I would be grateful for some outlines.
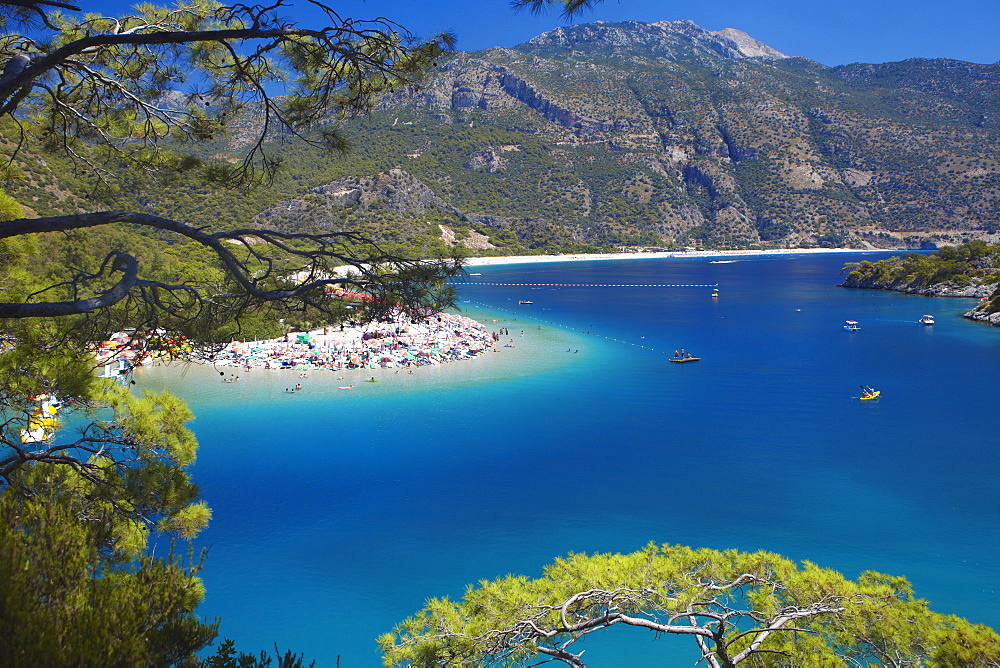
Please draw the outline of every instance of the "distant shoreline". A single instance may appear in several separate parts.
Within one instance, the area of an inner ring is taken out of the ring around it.
[[[789,255],[823,253],[857,253],[902,252],[898,250],[835,248],[802,248],[798,249],[726,250],[668,251],[661,252],[572,254],[525,256],[502,256],[465,258],[466,267],[497,265],[581,261],[643,259],[727,257],[774,255]]]

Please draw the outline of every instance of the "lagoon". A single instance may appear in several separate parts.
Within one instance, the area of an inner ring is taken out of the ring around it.
[[[856,575],[866,568],[906,576],[935,609],[1000,627],[996,593],[1000,544],[996,408],[1000,395],[1000,329],[960,318],[975,302],[836,288],[842,263],[873,255],[813,254],[714,258],[640,259],[482,266],[458,292],[464,313],[510,333],[497,354],[407,372],[380,371],[380,381],[341,391],[349,372],[314,372],[300,381],[293,372],[252,371],[241,383],[225,384],[211,367],[148,368],[135,374],[139,387],[170,388],[191,403],[201,448],[194,475],[215,515],[198,544],[208,547],[204,615],[223,617],[220,632],[246,651],[292,649],[323,666],[378,666],[375,637],[420,608],[427,596],[460,596],[466,583],[511,572],[534,576],[555,556],[572,551],[634,551],[650,540],[715,548],[766,549]],[[683,642],[614,630],[587,641],[590,666],[691,665],[697,655]],[[498,286],[483,283],[719,285],[718,299],[705,287],[651,288]],[[703,360],[692,364],[670,364],[667,359],[681,346]],[[860,402],[860,383],[882,390],[878,402]],[[916,323],[924,312],[937,315],[933,327]],[[861,322],[858,333],[841,329],[848,318]],[[299,394],[282,392],[297,381],[305,387]]]

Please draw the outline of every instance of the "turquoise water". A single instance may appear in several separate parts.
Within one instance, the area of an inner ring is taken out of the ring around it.
[[[482,267],[480,281],[515,283],[624,283],[719,284],[720,298],[710,298],[711,288],[619,288],[462,286],[461,307],[493,328],[509,327],[512,346],[472,361],[399,373],[382,370],[378,384],[343,374],[252,371],[238,384],[223,384],[211,368],[143,371],[138,386],[169,386],[190,401],[198,417],[193,426],[203,446],[194,474],[215,514],[200,543],[210,548],[204,578],[209,592],[202,613],[222,617],[221,633],[244,649],[291,648],[326,666],[379,666],[374,638],[420,608],[427,596],[460,595],[466,583],[511,572],[535,575],[552,557],[572,551],[634,551],[650,540],[716,548],[767,549],[856,575],[867,568],[907,576],[936,609],[1000,627],[996,596],[1000,573],[997,412],[1000,330],[959,317],[975,302],[836,288],[841,265],[862,255],[759,256],[721,264],[699,259],[580,262]],[[625,630],[586,641],[591,666],[691,665],[696,658],[688,643]],[[691,365],[669,364],[666,359],[681,346],[703,359]],[[883,391],[878,402],[858,401],[862,382]],[[938,316],[934,327],[915,323],[924,312]],[[861,321],[858,333],[841,329],[846,319]],[[282,391],[298,381],[305,390],[290,396]]]

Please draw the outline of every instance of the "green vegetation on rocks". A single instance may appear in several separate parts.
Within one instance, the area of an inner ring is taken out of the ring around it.
[[[125,169],[113,191],[95,190],[93,178],[34,146],[15,163],[25,178],[11,182],[12,193],[24,204],[44,213],[73,211],[95,195],[104,206],[137,209],[208,225],[272,224],[280,229],[361,230],[397,253],[434,253],[457,243],[464,253],[505,254],[613,249],[618,246],[799,247],[918,248],[983,239],[1000,229],[1000,154],[995,107],[1000,95],[1000,66],[925,59],[831,68],[800,58],[749,58],[690,22],[624,23],[561,27],[518,46],[442,56],[419,88],[386,91],[368,118],[325,118],[316,131],[334,129],[351,150],[335,155],[316,145],[269,135],[264,143],[276,169],[266,186],[242,195],[211,186],[193,160],[154,176]],[[203,160],[236,160],[260,126],[260,113],[250,105],[230,119],[230,130],[198,145],[175,145]],[[316,190],[347,191],[361,182],[361,196],[323,197]],[[392,191],[368,184],[388,177],[408,185]],[[492,248],[464,240],[486,236]],[[438,225],[458,231],[451,241]]]
[[[904,291],[916,291],[922,289],[944,290],[949,287],[958,288],[970,285],[987,286],[1000,282],[1000,245],[990,245],[982,241],[972,241],[957,247],[946,246],[931,254],[908,253],[901,257],[890,257],[875,262],[865,261],[845,264],[842,272],[849,272],[844,284],[848,287],[884,287]]]
[[[875,262],[865,261],[845,264],[841,273],[847,273],[843,287],[885,289],[930,296],[981,297],[981,303],[964,315],[968,318],[1000,326],[1000,245],[991,245],[979,239],[956,247],[946,246],[931,254],[908,253],[901,257],[890,257]]]

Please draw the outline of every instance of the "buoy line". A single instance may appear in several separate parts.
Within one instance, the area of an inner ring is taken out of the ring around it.
[[[537,287],[625,287],[629,288],[644,287],[653,287],[662,288],[666,287],[679,288],[683,287],[702,288],[711,288],[718,287],[719,284],[602,284],[548,283],[511,283],[489,282],[479,282],[471,281],[469,282],[447,282],[447,285],[464,286],[514,286]]]

